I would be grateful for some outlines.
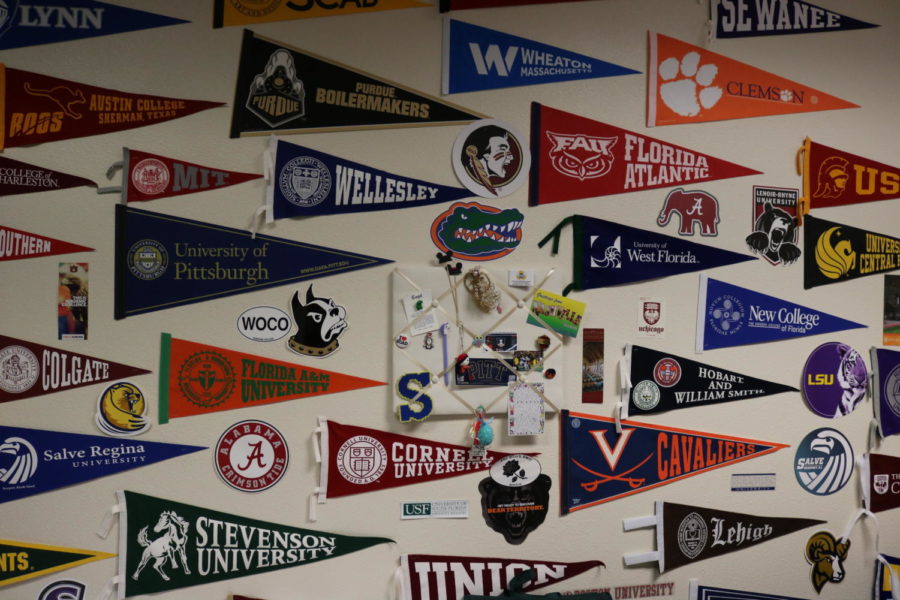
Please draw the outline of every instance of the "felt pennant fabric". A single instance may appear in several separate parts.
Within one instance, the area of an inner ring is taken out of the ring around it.
[[[797,597],[771,594],[752,591],[737,590],[703,585],[699,584],[697,580],[691,579],[689,586],[689,600],[805,600]]]
[[[267,135],[274,132],[291,133],[317,132],[467,123],[485,117],[409,88],[245,30],[240,58],[230,136]]]
[[[239,25],[247,25],[270,22],[365,13],[409,8],[434,6],[430,3],[419,0],[365,0],[361,2],[357,0],[337,2],[318,0],[291,0],[285,3],[275,2],[261,3],[257,0],[214,0],[213,27],[218,28]]]
[[[627,420],[621,422],[621,433],[616,433],[616,421],[611,418],[563,410],[561,421],[561,512],[565,514],[649,490],[721,467],[766,455],[788,447],[784,444],[669,427]]]
[[[872,368],[874,372],[874,391],[873,400],[875,417],[881,438],[900,433],[900,351],[891,349],[873,347],[870,352]]]
[[[817,218],[810,215],[804,221],[804,288],[808,289],[817,286],[846,281],[869,275],[875,275],[900,268],[900,238],[877,233],[843,224]]]
[[[96,183],[88,179],[12,159],[4,156],[0,156],[0,197],[35,192],[44,192],[82,186],[97,187]]]
[[[900,557],[897,557],[884,554],[879,554],[875,564],[875,575],[874,600],[897,600],[900,596]]]
[[[692,44],[649,31],[649,61],[647,95],[647,126],[668,125],[850,108],[858,108],[858,105]]]
[[[862,489],[865,507],[873,512],[880,512],[900,507],[900,457],[874,453],[869,453],[864,456]]]
[[[532,165],[529,188],[529,205],[536,205],[644,190],[670,187],[755,174],[761,172],[635,132],[532,102],[531,123]]]
[[[138,209],[119,204],[116,208],[116,239],[115,318],[119,319],[139,314],[212,299],[390,263],[391,260],[260,234],[253,236],[248,231]]]
[[[117,555],[104,552],[0,539],[0,556],[13,557],[4,562],[4,568],[0,570],[0,587],[24,581],[64,570],[99,560],[115,557]]]
[[[583,0],[439,0],[439,4],[440,12],[446,12],[452,10],[458,10],[478,8],[501,7],[538,4],[570,2]]]
[[[807,137],[801,149],[803,181],[802,212],[806,213],[811,209],[862,203],[900,197],[900,168],[892,166],[814,142]]]
[[[563,227],[571,223],[573,228],[573,282],[565,287],[563,296],[574,290],[578,291],[664,277],[756,259],[755,257],[696,243],[682,238],[670,236],[583,215],[574,215],[563,220],[538,243],[540,248],[552,239],[552,254],[558,254],[559,238]]]
[[[731,38],[809,33],[842,31],[878,27],[878,25],[862,21],[801,0],[763,0],[755,2],[747,2],[739,0],[710,0],[710,17],[714,22],[715,36],[721,38]]]
[[[92,248],[37,234],[0,225],[0,261],[14,260],[80,252],[95,251]]]
[[[317,368],[176,338],[164,332],[161,337],[159,401],[159,424],[167,423],[170,419],[197,415],[384,385],[386,383]]]
[[[816,335],[867,326],[810,308],[706,276],[701,273],[697,315],[696,353],[701,353],[705,350]]]

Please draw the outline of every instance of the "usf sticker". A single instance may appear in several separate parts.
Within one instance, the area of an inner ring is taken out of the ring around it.
[[[529,534],[544,522],[549,506],[549,494],[552,483],[548,475],[541,473],[541,465],[534,457],[519,454],[503,457],[491,466],[488,477],[480,482],[478,488],[481,495],[482,514],[488,526],[495,531],[502,534],[507,543],[515,545],[523,543]]]
[[[0,587],[12,584],[100,560],[115,557],[116,555],[103,552],[7,540],[0,539],[0,556],[4,559],[0,564]]]
[[[283,476],[288,465],[289,455],[287,442],[281,433],[273,426],[265,422],[257,420],[246,420],[234,424],[223,432],[215,447],[214,459],[217,472],[224,482],[236,490],[247,492],[259,492],[274,486]]]
[[[820,219],[808,214],[804,224],[804,288],[810,288],[822,285],[852,280],[863,276],[879,274],[900,268],[900,238],[881,234],[843,224]]]
[[[412,520],[436,518],[469,518],[468,500],[435,500],[437,501],[403,502],[401,505],[401,520]]]
[[[494,260],[506,256],[516,249],[522,241],[524,216],[518,209],[512,208],[502,209],[474,202],[458,202],[453,204],[433,221],[430,232],[432,241],[441,252],[451,252],[454,258],[476,261]]]

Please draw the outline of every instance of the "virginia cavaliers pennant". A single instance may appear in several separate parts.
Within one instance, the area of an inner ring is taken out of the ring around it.
[[[82,186],[97,187],[96,183],[88,179],[41,167],[2,156],[0,156],[0,197],[33,192],[43,192]]]
[[[330,2],[311,0],[289,1],[284,4],[276,1],[263,6],[256,0],[214,0],[213,28],[218,28],[237,25],[248,25],[260,23],[352,14],[376,12],[390,10],[433,6],[429,3],[418,0],[377,0]]]
[[[801,149],[802,155],[803,194],[801,200],[802,212],[806,213],[811,209],[844,205],[896,198],[900,197],[900,169],[892,166],[816,143],[806,138]]]
[[[23,259],[78,252],[94,251],[94,249],[76,244],[0,225],[0,261]]]
[[[871,364],[874,372],[874,392],[873,399],[875,418],[881,438],[900,433],[900,350],[873,347],[870,351]]]
[[[739,0],[710,0],[710,16],[715,22],[715,36],[721,38],[729,38],[840,31],[878,27],[878,25],[862,21],[801,0],[758,0],[754,2],[746,2]]]
[[[873,275],[890,271],[900,268],[900,238],[880,234],[850,226],[809,216],[806,217],[804,225],[804,289],[827,284],[850,280],[869,275]]]
[[[114,557],[117,555],[103,552],[0,539],[0,556],[4,557],[3,567],[0,571],[0,587],[12,584],[100,560]]]
[[[855,104],[697,46],[660,34],[649,32],[648,106],[647,125],[651,126],[701,122],[860,107]]]
[[[862,469],[869,481],[862,481],[863,494],[865,507],[873,512],[880,512],[900,507],[900,457],[874,453],[868,453],[863,458],[866,462],[867,468]]]
[[[529,205],[535,205],[650,189],[662,188],[761,173],[748,168],[634,132],[532,102],[531,124],[532,164],[529,189]]]
[[[723,588],[703,585],[699,584],[697,580],[691,579],[689,585],[689,600],[804,600],[799,598],[773,594]]]

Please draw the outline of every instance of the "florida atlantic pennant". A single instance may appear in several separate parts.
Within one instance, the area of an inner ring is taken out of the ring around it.
[[[97,183],[85,178],[68,174],[12,159],[4,156],[0,156],[0,197],[26,193],[51,191],[83,186],[97,187]]]
[[[0,554],[4,559],[0,566],[0,587],[12,584],[100,560],[114,557],[117,555],[97,551],[47,545],[0,539]]]
[[[0,225],[0,261],[4,261],[80,252],[93,251],[94,249],[76,244]]]
[[[845,281],[895,270],[900,268],[900,238],[876,233],[847,225],[813,217],[806,216],[804,227],[804,288],[808,289],[817,286]]]

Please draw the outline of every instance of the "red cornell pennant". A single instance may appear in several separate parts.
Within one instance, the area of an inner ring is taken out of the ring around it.
[[[650,189],[663,188],[762,173],[751,169],[634,132],[532,102],[531,129],[532,168],[530,173],[529,206]]]
[[[8,67],[0,63],[0,149],[114,132],[175,119],[224,104],[219,102],[201,101],[131,93],[89,85]]]
[[[87,251],[93,251],[94,249],[76,244],[15,229],[0,225],[0,261],[5,261]]]
[[[0,403],[46,394],[149,373],[147,370],[59,349],[6,336],[0,334]]]

